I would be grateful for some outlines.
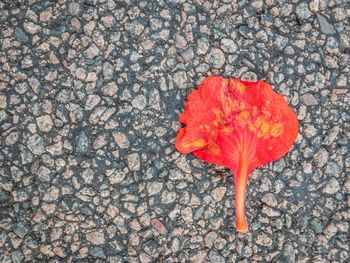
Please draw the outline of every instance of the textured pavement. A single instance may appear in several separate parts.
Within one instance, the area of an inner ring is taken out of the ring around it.
[[[349,174],[350,160],[350,2],[341,0],[283,1],[180,0],[120,1],[116,0],[84,1],[28,1],[0,1],[0,262],[281,262],[349,262],[350,180]],[[254,171],[249,180],[246,209],[250,230],[246,235],[236,233],[235,226],[233,179],[229,170],[208,165],[191,156],[180,155],[174,148],[174,139],[180,124],[177,119],[186,96],[207,75],[219,75],[250,80],[264,79],[286,98],[298,116],[300,127],[297,141],[288,155],[278,161]]]

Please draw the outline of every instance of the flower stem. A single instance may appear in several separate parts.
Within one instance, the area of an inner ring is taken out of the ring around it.
[[[248,227],[246,218],[245,213],[245,198],[246,188],[248,176],[248,165],[246,160],[242,160],[242,157],[241,160],[238,171],[235,174],[235,180],[236,202],[236,228],[238,232],[240,232],[244,233],[248,231]]]

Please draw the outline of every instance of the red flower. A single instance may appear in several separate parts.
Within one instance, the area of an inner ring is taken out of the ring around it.
[[[178,120],[185,125],[179,131],[176,138],[176,147],[178,151],[184,154],[192,153],[199,158],[209,163],[224,166],[234,171],[236,194],[236,227],[239,232],[246,232],[248,228],[245,216],[245,195],[247,179],[252,169],[278,159],[287,153],[296,139],[298,132],[298,122],[295,114],[288,106],[283,96],[275,93],[269,84],[263,81],[253,82],[242,81],[238,79],[228,79],[218,76],[211,76],[203,80],[198,89],[191,92],[185,104],[185,112],[180,115]]]

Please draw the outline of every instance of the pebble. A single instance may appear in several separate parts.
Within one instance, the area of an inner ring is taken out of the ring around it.
[[[334,178],[330,178],[327,183],[324,189],[323,190],[324,193],[329,194],[333,194],[337,193],[340,189],[340,186],[338,181]]]
[[[235,53],[238,49],[237,44],[231,39],[222,39],[221,42],[221,48],[224,52],[229,53]]]
[[[114,140],[121,149],[127,149],[129,146],[129,141],[127,137],[124,133],[120,132],[114,132],[113,135]]]
[[[307,106],[313,106],[318,105],[318,102],[316,98],[311,94],[305,94],[301,96],[301,99],[303,103]]]
[[[35,134],[35,135],[30,136],[27,141],[27,146],[32,153],[36,155],[40,155],[44,153],[45,151],[43,140],[39,135]]]
[[[308,4],[304,2],[303,2],[297,6],[296,9],[296,14],[298,18],[302,21],[306,20],[311,17],[312,14],[308,7]]]
[[[88,241],[95,245],[101,245],[105,243],[105,238],[104,234],[102,230],[97,230],[86,234],[86,237],[87,241]]]
[[[221,50],[217,48],[212,48],[210,54],[210,65],[215,68],[222,68],[224,66],[225,62],[225,56],[222,50]]]
[[[36,24],[35,24],[32,22],[25,22],[23,25],[24,30],[25,32],[30,34],[33,35],[37,34],[40,30],[40,26]]]
[[[210,262],[217,263],[225,263],[225,258],[223,257],[217,252],[213,250],[212,249],[209,253],[208,257],[210,261]]]
[[[320,27],[321,31],[325,34],[330,35],[332,35],[336,33],[335,29],[334,29],[333,25],[331,25],[325,17],[318,13],[316,14]]]
[[[211,193],[212,198],[213,197],[216,202],[220,202],[224,196],[226,192],[226,187],[220,187],[213,189]]]
[[[17,40],[23,43],[25,43],[29,42],[29,38],[25,32],[19,27],[16,27],[15,32],[15,36]]]
[[[261,198],[262,202],[272,207],[276,207],[278,204],[276,197],[271,193],[267,193]]]
[[[328,152],[324,149],[319,150],[315,155],[314,158],[316,166],[316,167],[320,168],[325,166],[327,164],[328,158]]]
[[[209,248],[211,248],[213,245],[215,241],[218,237],[217,233],[212,231],[206,234],[204,239],[205,243],[205,245]]]
[[[45,132],[50,132],[53,127],[53,123],[51,118],[50,115],[45,115],[38,117],[36,120],[38,126],[40,131]]]
[[[188,80],[186,73],[183,71],[179,71],[174,74],[173,79],[174,82],[178,88],[182,89],[186,88],[186,87]]]
[[[138,153],[133,153],[127,156],[127,162],[129,169],[133,171],[136,171],[140,170],[141,165],[140,161],[140,157]]]
[[[77,153],[86,154],[89,152],[90,146],[89,139],[87,133],[85,131],[81,131],[78,135],[75,140],[76,140],[76,146],[75,148]]]
[[[161,182],[151,182],[147,184],[147,191],[149,196],[152,196],[157,194],[161,192],[163,188],[163,183]]]
[[[91,59],[92,59],[99,55],[100,50],[98,48],[95,44],[92,44],[84,53],[86,58]]]
[[[335,141],[339,134],[340,130],[339,126],[334,126],[327,135],[323,142],[324,145],[330,145]]]
[[[145,109],[147,105],[147,101],[145,96],[141,94],[139,95],[137,95],[131,102],[132,106],[137,109],[140,110],[141,110]]]

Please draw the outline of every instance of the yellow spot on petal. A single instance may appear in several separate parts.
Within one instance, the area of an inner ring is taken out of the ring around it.
[[[271,136],[276,137],[282,135],[284,130],[283,128],[283,124],[281,123],[275,123],[277,124],[273,124],[270,130],[270,132]]]
[[[203,148],[207,144],[205,140],[201,139],[196,139],[194,140],[189,142],[185,142],[183,143],[183,147],[188,148],[197,148],[195,149]]]
[[[219,147],[219,146],[214,143],[210,143],[209,145],[208,143],[207,149],[209,152],[215,155],[219,155],[221,152],[220,148]]]
[[[241,82],[237,82],[236,84],[237,90],[241,93],[243,93],[245,90],[245,85]]]
[[[262,124],[260,128],[260,130],[263,135],[263,136],[267,134],[270,128],[270,125],[266,122],[262,123]]]
[[[251,114],[247,111],[242,111],[239,115],[241,120],[247,121],[249,119],[250,115]]]

